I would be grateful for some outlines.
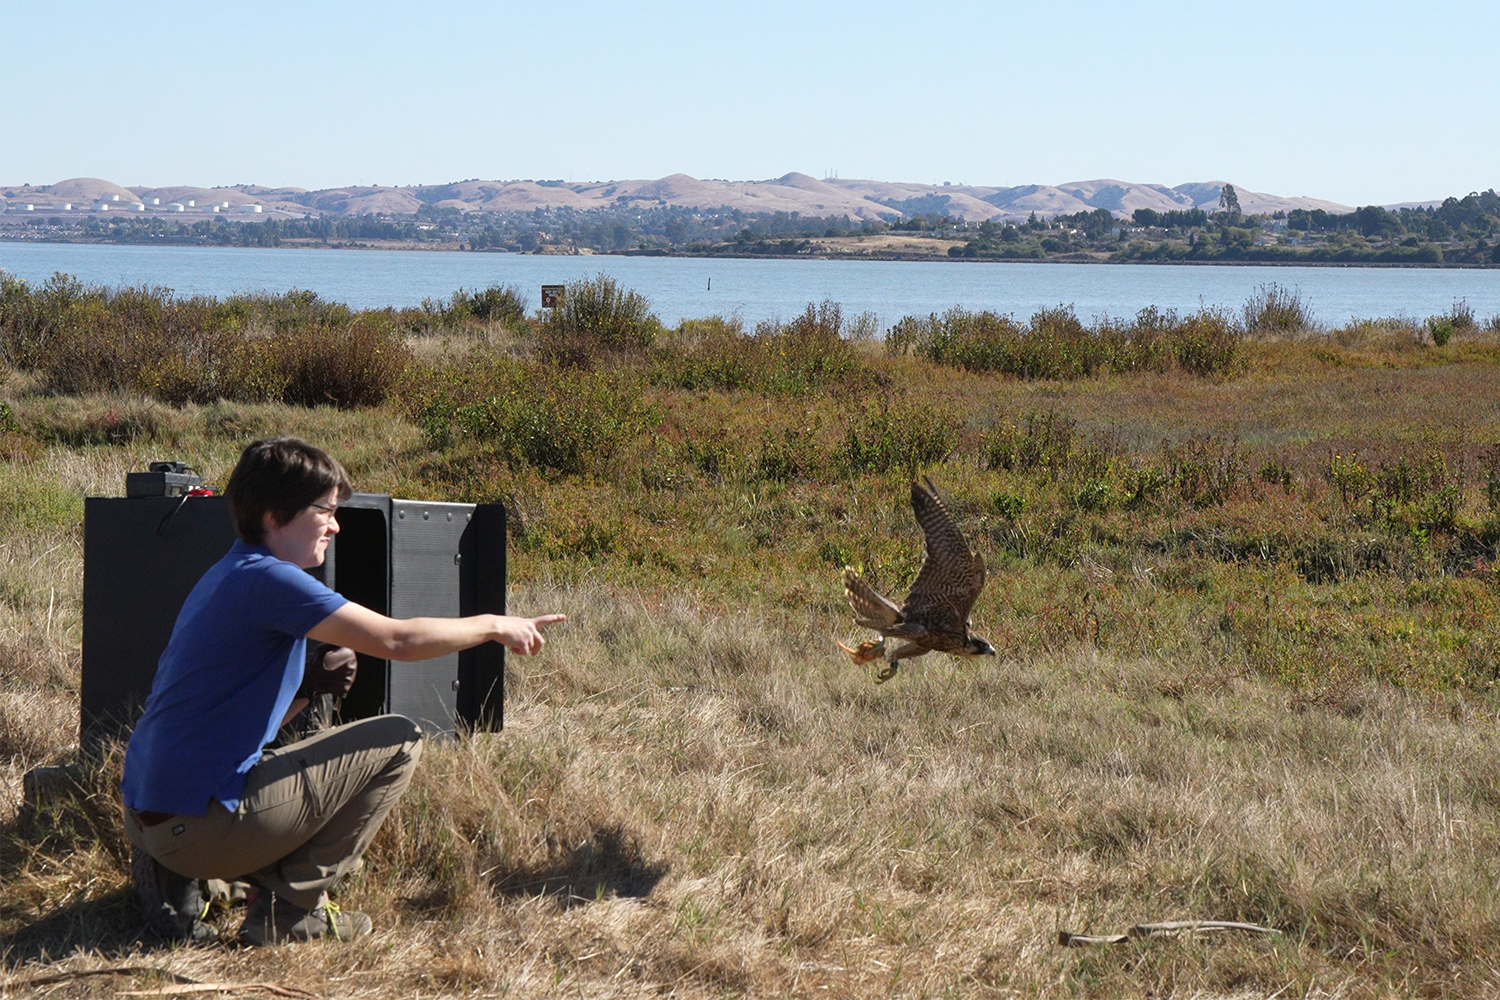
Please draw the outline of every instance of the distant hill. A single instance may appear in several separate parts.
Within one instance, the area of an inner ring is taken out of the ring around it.
[[[1026,219],[1033,212],[1042,218],[1103,208],[1125,218],[1140,207],[1162,211],[1198,208],[1217,210],[1222,181],[1193,182],[1171,187],[1106,179],[1008,187],[822,179],[794,172],[766,181],[705,180],[678,173],[658,179],[568,183],[558,180],[469,180],[447,184],[400,187],[367,186],[313,190],[242,185],[210,188],[183,186],[126,188],[98,178],[75,178],[44,186],[0,187],[0,196],[10,211],[32,203],[35,210],[55,211],[58,204],[71,203],[78,212],[109,199],[154,211],[181,204],[189,212],[227,203],[231,212],[262,205],[263,217],[341,216],[375,214],[413,215],[425,206],[464,212],[519,212],[566,207],[581,210],[612,207],[722,209],[754,213],[784,212],[817,217],[847,216],[856,220],[939,214],[973,221]],[[1242,211],[1253,214],[1316,208],[1337,215],[1353,208],[1323,199],[1261,194],[1235,185]]]

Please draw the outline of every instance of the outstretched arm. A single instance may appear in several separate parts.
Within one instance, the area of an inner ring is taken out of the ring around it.
[[[565,615],[551,614],[528,618],[498,615],[478,615],[460,618],[427,618],[393,619],[350,601],[309,631],[308,637],[382,658],[400,661],[425,660],[473,647],[489,641],[499,642],[512,652],[525,655],[536,654],[545,644],[542,629],[567,619]]]

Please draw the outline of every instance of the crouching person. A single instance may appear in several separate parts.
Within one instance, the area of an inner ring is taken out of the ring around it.
[[[371,931],[369,917],[331,904],[327,891],[355,866],[410,781],[421,752],[420,731],[413,721],[396,714],[359,720],[274,749],[267,749],[283,724],[303,708],[305,646],[308,636],[337,648],[323,660],[329,675],[317,682],[346,688],[353,676],[342,647],[397,661],[423,660],[494,641],[519,654],[536,654],[545,642],[540,630],[565,616],[391,619],[345,599],[303,571],[323,563],[327,545],[338,531],[336,508],[352,492],[344,469],[327,454],[295,438],[256,440],[244,450],[224,491],[239,540],[195,585],[179,615],[126,752],[122,784],[125,831],[132,844],[182,879],[245,879],[259,887],[238,934],[248,944],[324,938],[351,939]]]

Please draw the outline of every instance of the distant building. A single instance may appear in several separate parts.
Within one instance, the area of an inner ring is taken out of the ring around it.
[[[59,202],[54,205],[54,210],[59,211],[73,211],[73,203],[67,202]]]
[[[263,212],[263,206],[258,204],[251,204],[249,205],[243,205],[239,206],[239,211],[245,213],[254,214]]]
[[[134,211],[141,212],[146,212],[146,205],[143,203],[132,203],[130,208]]]
[[[107,212],[110,206],[108,202],[100,202],[91,207],[95,212]]]
[[[185,211],[185,207],[182,203],[176,202],[167,204],[166,209],[169,212],[181,212]]]

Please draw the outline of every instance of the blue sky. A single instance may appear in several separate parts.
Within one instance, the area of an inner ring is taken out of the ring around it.
[[[39,2],[0,0],[0,183],[47,183],[74,176],[98,176],[129,185],[260,183],[314,188],[361,183],[437,183],[474,177],[603,180],[667,175],[763,180],[789,171],[891,180],[1010,185],[1108,177],[1156,184],[1221,179],[1261,192],[1322,197],[1352,205],[1442,197],[1500,185],[1500,74],[1495,65],[1500,3],[878,3],[631,3]]]

